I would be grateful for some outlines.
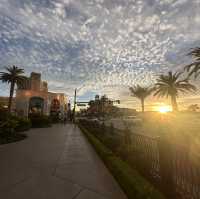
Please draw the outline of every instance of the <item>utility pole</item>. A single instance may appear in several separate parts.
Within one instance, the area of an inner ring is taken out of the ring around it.
[[[74,98],[74,102],[73,115],[73,122],[75,122],[75,118],[76,104],[76,99],[77,91],[77,87],[75,90]]]

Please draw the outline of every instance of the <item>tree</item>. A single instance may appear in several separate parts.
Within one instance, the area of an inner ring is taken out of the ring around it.
[[[192,104],[188,106],[188,111],[192,112],[196,112],[200,109],[199,108],[198,104]]]
[[[139,85],[132,87],[129,88],[129,89],[132,95],[133,96],[139,99],[140,99],[141,103],[142,112],[144,112],[144,100],[152,93],[153,89],[149,87],[143,87]]]
[[[190,64],[186,66],[185,67],[185,71],[186,69],[189,74],[189,76],[194,75],[195,79],[196,78],[200,75],[200,47],[197,47],[193,49],[192,48],[191,52],[188,53],[188,55],[193,57],[194,58],[194,62],[193,62]]]
[[[178,111],[177,98],[180,93],[184,93],[194,91],[196,90],[196,87],[190,83],[188,78],[185,78],[181,79],[182,72],[178,73],[179,72],[173,73],[171,71],[166,75],[161,74],[157,80],[157,82],[155,85],[155,91],[154,96],[164,97],[165,95],[168,99],[169,95],[171,98],[171,102],[173,111]]]
[[[0,80],[4,83],[6,83],[10,84],[10,92],[8,106],[8,111],[11,112],[12,101],[14,92],[15,84],[19,85],[23,83],[23,82],[26,77],[22,75],[24,73],[24,69],[21,69],[16,66],[12,66],[8,67],[5,67],[6,72],[0,72]]]

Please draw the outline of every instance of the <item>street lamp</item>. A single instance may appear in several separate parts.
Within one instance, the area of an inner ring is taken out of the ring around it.
[[[77,89],[76,87],[75,89],[74,98],[74,102],[73,115],[73,121],[75,124],[75,116],[76,112],[75,114],[76,108],[76,104],[77,104],[76,100],[77,96],[77,91],[79,91],[84,87],[86,86],[84,84],[83,86]]]

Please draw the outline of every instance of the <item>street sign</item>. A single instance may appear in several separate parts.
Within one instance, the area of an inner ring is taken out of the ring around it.
[[[86,106],[86,104],[77,103],[77,106]]]

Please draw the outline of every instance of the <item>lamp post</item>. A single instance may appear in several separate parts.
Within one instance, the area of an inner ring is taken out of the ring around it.
[[[73,121],[75,124],[75,117],[76,105],[76,101],[77,89],[75,89],[74,98],[74,102],[73,115]]]
[[[86,86],[84,84],[83,86],[77,89],[78,88],[75,88],[74,97],[74,102],[73,115],[73,122],[75,123],[76,107],[77,101],[76,103],[77,95],[77,91],[81,91],[79,90],[81,89]]]

